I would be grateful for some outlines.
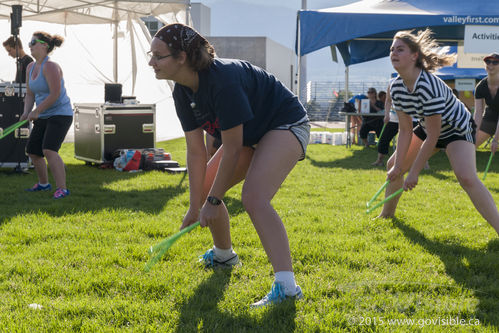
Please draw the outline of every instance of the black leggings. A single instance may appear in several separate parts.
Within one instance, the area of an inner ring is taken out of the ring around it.
[[[388,154],[390,142],[391,142],[398,132],[398,127],[399,127],[398,123],[394,122],[388,122],[378,142],[378,152],[381,154],[386,155]]]
[[[34,121],[32,130],[26,148],[27,153],[44,157],[43,150],[44,149],[52,150],[58,152],[72,123],[73,117],[71,116],[54,116],[47,118],[40,118]]]
[[[370,131],[375,131],[378,138],[379,136],[384,123],[382,119],[377,119],[368,121],[364,119],[361,126],[359,135],[361,139],[366,140]]]

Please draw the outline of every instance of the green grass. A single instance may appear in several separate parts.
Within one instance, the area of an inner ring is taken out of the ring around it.
[[[248,305],[267,293],[273,280],[273,273],[256,233],[240,201],[241,184],[229,191],[225,199],[230,213],[234,247],[244,264],[232,270],[205,271],[195,261],[212,243],[208,229],[197,228],[180,239],[148,273],[144,272],[150,246],[177,232],[188,205],[188,179],[182,175],[156,172],[127,173],[87,166],[73,158],[73,145],[65,144],[60,152],[67,165],[68,184],[73,194],[62,200],[53,200],[50,193],[27,193],[22,190],[31,186],[36,180],[33,170],[29,176],[0,172],[0,332],[121,331],[148,332],[318,332],[341,331],[463,331],[496,332],[499,328],[499,241],[493,229],[480,217],[455,179],[444,153],[437,154],[430,160],[431,170],[423,172],[415,190],[402,196],[395,220],[374,219],[376,212],[365,215],[365,204],[385,181],[385,170],[369,166],[376,159],[376,151],[355,146],[350,150],[342,146],[310,145],[307,159],[296,166],[273,201],[287,228],[297,282],[301,285],[305,298],[266,309],[249,310]],[[183,138],[158,144],[185,166],[185,144]],[[485,183],[499,203],[499,165],[494,160]],[[484,171],[490,153],[484,150],[477,152],[477,170]],[[476,326],[451,325],[450,319],[471,320]],[[387,322],[396,319],[414,320],[415,324]],[[32,302],[43,306],[38,310],[28,307]]]

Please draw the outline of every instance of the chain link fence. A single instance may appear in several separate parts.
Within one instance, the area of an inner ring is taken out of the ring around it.
[[[331,81],[309,81],[307,85],[306,99],[304,104],[311,121],[343,121],[344,117],[339,115],[345,101],[344,97],[345,87],[345,81],[339,81],[335,82]],[[386,91],[389,80],[384,81],[368,82],[349,82],[349,98],[358,94],[363,94],[367,95],[367,89],[373,87],[378,91]]]

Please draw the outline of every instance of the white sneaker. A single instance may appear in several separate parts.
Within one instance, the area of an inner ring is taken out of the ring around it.
[[[213,249],[209,249],[204,254],[199,257],[199,262],[205,263],[204,264],[206,269],[207,268],[212,268],[221,266],[224,267],[231,267],[236,265],[239,264],[239,260],[238,255],[234,253],[234,255],[228,259],[226,260],[221,260],[215,256],[214,250]]]
[[[271,291],[263,298],[261,300],[250,305],[251,308],[255,308],[262,307],[269,305],[274,305],[280,303],[287,298],[302,299],[303,295],[301,288],[297,284],[296,289],[296,294],[292,296],[285,295],[284,289],[282,285],[278,282],[274,282],[272,286]]]

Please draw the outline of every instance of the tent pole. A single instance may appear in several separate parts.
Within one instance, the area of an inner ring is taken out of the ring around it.
[[[300,17],[298,12],[298,18],[297,23],[298,21],[297,41],[297,75],[296,73],[297,78],[295,87],[296,91],[296,95],[300,101],[301,94],[300,89],[301,79],[300,74],[301,76],[301,55],[300,34]]]
[[[190,0],[189,0],[187,4],[186,5],[186,25],[190,25],[190,15],[191,5]]]
[[[349,66],[347,65],[345,69],[345,98],[344,96],[345,101],[348,101],[349,97]]]
[[[118,27],[119,23],[118,18],[118,13],[117,0],[115,0],[114,3],[115,10],[114,17],[115,15],[114,26],[113,48],[113,78],[115,83],[118,83]]]

